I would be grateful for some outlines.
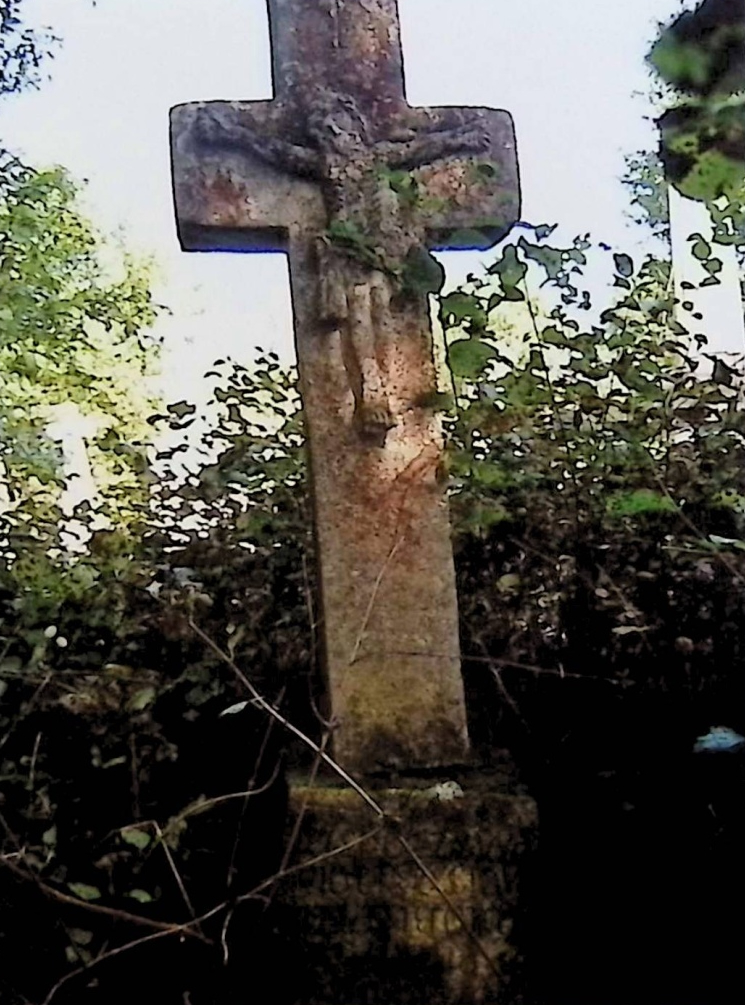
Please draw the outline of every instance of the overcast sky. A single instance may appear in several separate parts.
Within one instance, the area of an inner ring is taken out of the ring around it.
[[[182,254],[178,249],[173,221],[168,158],[168,108],[175,103],[213,98],[261,99],[271,95],[265,0],[97,0],[25,0],[23,12],[32,24],[49,24],[63,40],[40,91],[8,99],[0,108],[0,137],[34,164],[60,163],[88,183],[86,205],[95,222],[106,230],[124,228],[129,246],[156,255],[165,276],[159,295],[176,311],[164,327],[170,350],[182,362],[169,393],[194,394],[199,373],[217,356],[245,357],[256,344],[290,353],[291,339],[286,264],[283,256]],[[695,0],[690,0],[492,0],[399,0],[402,17],[408,98],[412,104],[474,104],[507,108],[515,118],[523,191],[523,218],[531,222],[559,222],[566,236],[587,232],[612,244],[628,244],[634,235],[624,234],[626,197],[617,177],[623,172],[623,154],[656,144],[645,100],[633,94],[649,90],[644,60],[658,23]]]

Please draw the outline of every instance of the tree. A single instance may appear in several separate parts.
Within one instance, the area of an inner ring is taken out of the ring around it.
[[[123,564],[149,504],[147,446],[154,434],[146,419],[154,404],[148,381],[158,362],[158,339],[149,331],[159,311],[149,292],[149,264],[135,261],[122,247],[104,239],[77,210],[75,185],[63,169],[35,170],[19,162],[0,139],[0,525],[0,557],[3,563],[1,587],[10,591],[32,622],[40,608],[53,608],[69,595],[85,590],[97,574],[61,551],[65,515],[61,510],[64,467],[60,449],[49,434],[56,407],[67,406],[89,421],[88,455],[100,490],[96,512],[84,504],[75,515],[88,531],[108,526],[106,549],[110,567]],[[39,84],[39,68],[57,40],[48,30],[25,26],[22,16],[23,0],[0,0],[0,98]]]
[[[649,60],[661,79],[672,91],[676,101],[658,119],[661,137],[660,153],[666,176],[685,196],[709,202],[725,197],[731,202],[742,202],[745,189],[745,0],[704,0],[694,11],[683,13],[663,29],[649,56]]]
[[[159,312],[151,297],[148,268],[105,241],[75,207],[75,185],[61,169],[37,171],[17,164],[0,187],[0,242],[4,264],[0,280],[0,456],[4,464],[8,506],[5,514],[6,558],[11,558],[15,577],[23,581],[54,567],[54,550],[60,539],[61,450],[46,433],[53,406],[73,403],[86,416],[97,420],[97,429],[89,441],[91,463],[102,487],[98,519],[133,533],[148,502],[146,448],[153,434],[145,419],[154,406],[148,380],[158,360],[158,339],[149,331]],[[113,264],[104,265],[104,251]]]
[[[26,87],[35,85],[38,80],[38,69],[45,56],[51,55],[50,50],[55,39],[46,31],[38,31],[24,26],[20,14],[22,0],[0,0],[0,96],[18,92]]]

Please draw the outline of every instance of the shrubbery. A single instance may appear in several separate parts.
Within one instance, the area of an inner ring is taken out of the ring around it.
[[[457,405],[449,415],[453,515],[460,589],[464,660],[475,744],[487,760],[509,747],[532,792],[563,768],[628,772],[659,759],[661,751],[689,751],[696,735],[720,720],[743,731],[743,595],[745,503],[741,374],[720,362],[709,378],[672,313],[667,264],[650,259],[638,268],[624,255],[615,256],[617,301],[599,313],[578,285],[589,243],[553,249],[547,227],[503,250],[488,277],[442,299],[442,317],[449,334]],[[186,479],[167,470],[178,444],[159,459],[161,476],[132,521],[94,531],[87,551],[54,561],[56,589],[41,606],[28,603],[33,577],[20,584],[11,562],[3,574],[2,739],[2,897],[22,905],[41,894],[32,934],[22,926],[3,937],[21,965],[4,973],[6,1001],[37,1000],[50,990],[51,975],[83,966],[129,939],[152,935],[157,960],[175,938],[147,925],[183,922],[226,902],[203,926],[217,941],[234,893],[244,893],[271,869],[281,823],[283,783],[285,737],[256,710],[220,719],[220,712],[245,697],[232,662],[280,709],[312,736],[320,732],[314,710],[319,691],[312,549],[300,408],[292,375],[269,355],[251,369],[221,364],[216,397],[220,416],[204,445],[213,457]],[[498,339],[500,312],[524,298],[526,279],[553,283],[559,304],[534,319],[506,355]],[[99,981],[105,1001],[126,985],[124,957],[61,986],[53,1000],[77,1002],[89,979]],[[194,412],[182,403],[152,421],[187,428]],[[200,973],[219,973],[219,960],[204,949]],[[43,943],[48,960],[42,971],[27,962]],[[230,939],[246,932],[243,915],[228,925]],[[161,1000],[181,1001],[174,975]],[[49,542],[41,537],[27,546],[47,555]],[[235,796],[259,788],[262,796]]]

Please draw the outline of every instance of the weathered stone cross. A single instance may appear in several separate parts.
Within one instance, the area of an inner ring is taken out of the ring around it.
[[[187,250],[288,251],[297,352],[310,453],[327,683],[336,757],[350,770],[415,769],[463,762],[467,753],[466,718],[460,667],[456,592],[442,459],[428,293],[441,284],[440,270],[428,249],[491,247],[518,218],[519,191],[513,126],[509,113],[482,108],[412,108],[405,102],[397,0],[268,0],[276,98],[270,102],[196,102],[172,109],[171,132],[176,211],[181,245]]]

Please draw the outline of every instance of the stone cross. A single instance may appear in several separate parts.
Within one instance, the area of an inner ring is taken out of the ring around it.
[[[513,123],[508,113],[484,108],[410,107],[405,98],[397,0],[268,0],[275,99],[261,102],[213,101],[178,105],[170,115],[176,217],[183,249],[288,252],[299,375],[309,446],[327,689],[335,755],[346,768],[360,772],[417,769],[463,763],[468,754],[465,705],[460,670],[457,606],[428,294],[441,286],[441,270],[429,251],[456,247],[489,248],[519,217],[519,189]]]

